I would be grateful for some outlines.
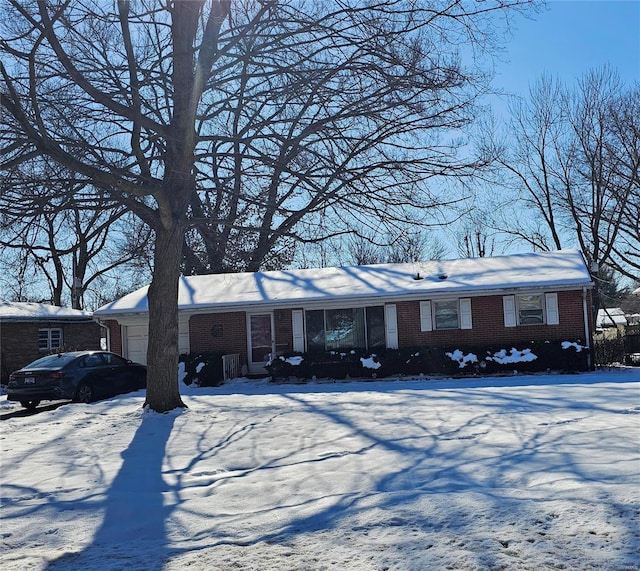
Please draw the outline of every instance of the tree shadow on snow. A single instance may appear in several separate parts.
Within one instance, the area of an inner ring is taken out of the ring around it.
[[[521,402],[503,402],[499,393],[466,415],[452,419],[446,407],[436,407],[430,420],[424,423],[399,413],[380,414],[381,424],[366,418],[356,401],[327,403],[285,392],[283,410],[305,411],[321,425],[344,427],[343,433],[328,446],[321,433],[305,441],[308,449],[280,450],[257,464],[219,478],[219,483],[233,484],[258,473],[268,482],[270,473],[308,465],[307,482],[317,482],[337,475],[335,462],[344,456],[364,456],[374,449],[385,452],[385,458],[398,460],[373,478],[364,479],[345,490],[305,488],[305,494],[292,493],[283,503],[265,504],[241,515],[245,526],[240,534],[227,513],[215,518],[209,517],[190,546],[174,551],[174,555],[225,546],[252,546],[260,543],[289,545],[299,536],[343,528],[345,534],[370,546],[363,537],[376,528],[414,531],[416,540],[399,532],[398,537],[411,544],[410,550],[427,550],[437,540],[457,541],[479,568],[498,568],[506,565],[511,556],[506,546],[519,544],[523,558],[526,553],[561,561],[566,535],[562,530],[576,514],[591,523],[590,495],[580,491],[585,485],[600,496],[601,509],[611,517],[618,513],[617,529],[624,535],[633,536],[633,514],[628,506],[618,506],[610,493],[611,471],[587,464],[574,447],[580,444],[580,432],[562,430],[560,425],[568,422],[589,424],[574,403],[531,402],[523,397],[509,397]],[[375,404],[400,410],[416,399],[416,392]],[[207,451],[188,468],[189,473],[199,462],[209,463],[213,452],[210,439]],[[247,436],[256,425],[249,423],[235,433]],[[558,499],[570,508],[564,514],[555,513]],[[569,413],[566,419],[551,413],[558,406]],[[266,511],[273,513],[273,524],[263,524]],[[574,483],[562,492],[555,488],[568,480]],[[599,541],[585,528],[583,535],[595,544]],[[228,444],[229,438],[219,438],[219,450]],[[619,562],[630,556],[622,550]],[[523,418],[530,413],[537,422]]]
[[[145,413],[132,441],[122,453],[123,462],[102,503],[94,506],[91,510],[98,510],[102,507],[104,511],[103,521],[90,543],[80,552],[67,552],[44,567],[47,571],[101,569],[143,569],[150,571],[162,569],[167,556],[167,535],[165,523],[173,507],[164,505],[163,494],[169,490],[162,477],[166,446],[176,418],[174,414],[163,415],[152,413]]]

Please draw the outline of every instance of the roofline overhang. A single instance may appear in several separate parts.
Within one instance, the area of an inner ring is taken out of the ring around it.
[[[0,317],[0,322],[4,323],[21,322],[31,322],[64,323],[91,322],[95,320],[93,316],[75,317],[47,317],[42,316],[38,317]]]
[[[205,313],[223,313],[235,311],[253,312],[278,310],[295,308],[310,309],[326,306],[339,307],[353,306],[356,301],[358,306],[373,305],[380,305],[386,303],[467,297],[483,297],[497,295],[509,295],[527,292],[550,291],[581,291],[583,287],[590,289],[594,287],[593,281],[582,282],[567,284],[549,284],[518,286],[506,288],[499,288],[477,289],[454,288],[443,291],[427,291],[393,294],[350,295],[330,296],[325,298],[272,300],[251,302],[241,301],[230,303],[206,304],[191,306],[179,306],[178,310],[181,315],[193,315]],[[94,314],[93,319],[97,321],[114,320],[131,317],[148,315],[148,310],[133,309]]]

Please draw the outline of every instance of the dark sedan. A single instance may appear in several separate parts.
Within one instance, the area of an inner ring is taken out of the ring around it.
[[[71,399],[78,402],[88,403],[99,397],[105,397],[129,392],[146,387],[146,366],[129,361],[113,353],[102,351],[78,351],[49,355],[41,358],[10,374],[7,390],[7,400],[18,401],[26,408],[33,409],[43,400]]]

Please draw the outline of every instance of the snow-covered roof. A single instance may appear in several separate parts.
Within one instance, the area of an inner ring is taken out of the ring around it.
[[[178,302],[180,310],[209,309],[213,311],[251,306],[286,306],[345,300],[413,299],[462,294],[472,295],[500,289],[577,287],[591,285],[591,278],[580,252],[573,250],[520,254],[494,257],[348,267],[273,271],[180,277]],[[148,287],[144,287],[94,311],[94,316],[101,317],[120,314],[143,313],[148,312],[147,295]]]
[[[5,321],[25,321],[54,320],[86,320],[92,318],[92,314],[89,312],[56,306],[46,304],[27,302],[12,302],[0,301],[0,320]]]
[[[624,312],[621,308],[605,308],[597,310],[596,327],[600,328],[605,327],[613,327],[619,325],[628,325]]]

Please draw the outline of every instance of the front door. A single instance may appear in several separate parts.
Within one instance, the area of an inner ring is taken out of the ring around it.
[[[265,365],[271,358],[274,352],[273,317],[272,313],[265,313],[263,314],[253,314],[249,315],[248,331],[249,345],[248,351],[249,359],[249,373],[266,373]]]

